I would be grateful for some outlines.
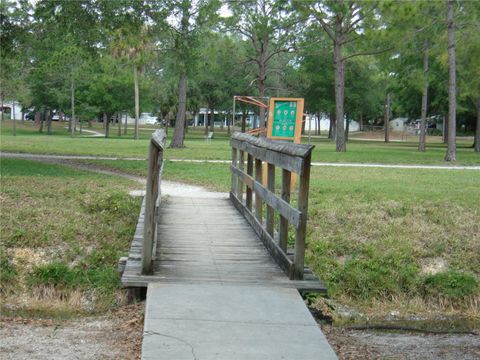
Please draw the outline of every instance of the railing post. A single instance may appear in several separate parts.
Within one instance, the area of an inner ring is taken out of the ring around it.
[[[231,191],[233,195],[238,196],[237,191],[237,178],[234,173],[232,173],[232,176]],[[233,167],[237,167],[237,149],[233,147],[232,148],[232,165]]]
[[[238,199],[241,201],[239,202],[243,202],[244,184],[242,180],[242,179],[239,178],[238,181],[237,194],[238,192]],[[244,151],[240,150],[239,153],[239,168],[243,173],[244,169],[244,164],[245,160]]]
[[[308,207],[308,200],[309,184],[311,160],[311,152],[305,159],[302,173],[300,179],[298,198],[298,209],[301,214],[300,223],[296,232],[295,247],[294,264],[293,279],[303,279],[304,271],[305,240],[306,236],[306,227]]]
[[[261,225],[263,222],[262,216],[262,212],[263,202],[260,195],[256,192],[255,197],[255,216]],[[255,159],[255,179],[258,183],[262,183],[263,170],[262,161],[263,160]]]
[[[270,192],[275,193],[275,166],[272,164],[268,163],[267,166],[267,187]],[[273,208],[271,206],[267,206],[266,229],[269,234],[273,239],[274,233],[274,216],[275,212]]]
[[[158,186],[159,168],[158,163],[159,155],[159,151],[155,145],[151,141],[150,145],[149,158],[149,167],[147,181],[145,200],[144,228],[142,252],[142,274],[149,274],[152,270],[152,253],[156,227],[155,224],[155,211],[156,201],[158,194]]]
[[[252,208],[252,188],[247,186],[246,193],[246,206],[251,212]],[[247,156],[247,174],[252,177],[253,177],[253,157],[250,153]]]
[[[288,232],[288,220],[283,217],[284,216],[279,215],[279,245],[282,250],[286,253],[287,252]],[[282,183],[281,198],[288,203],[290,203],[291,179],[291,172],[283,168],[282,173]]]

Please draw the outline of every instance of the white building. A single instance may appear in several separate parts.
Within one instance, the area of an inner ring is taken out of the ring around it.
[[[22,105],[17,101],[5,101],[3,104],[3,108],[0,107],[0,115],[4,114],[3,115],[4,120],[5,119],[9,119],[22,120]]]
[[[407,127],[408,118],[399,117],[394,119],[389,122],[391,132],[392,131],[402,132],[404,131],[408,128]]]

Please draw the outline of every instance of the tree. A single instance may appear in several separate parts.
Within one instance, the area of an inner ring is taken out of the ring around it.
[[[184,147],[184,140],[186,117],[188,82],[188,77],[195,69],[198,54],[197,51],[200,36],[216,21],[216,12],[220,3],[214,0],[201,0],[197,1],[187,0],[174,1],[170,0],[164,3],[170,14],[169,20],[166,25],[169,36],[165,41],[169,53],[172,58],[173,62],[178,78],[178,104],[176,116],[174,133],[170,145],[173,148],[180,148]]]
[[[257,85],[259,98],[264,99],[267,95],[267,80],[269,75],[279,70],[271,66],[272,61],[281,53],[291,52],[294,50],[293,39],[294,28],[299,22],[295,12],[286,6],[285,2],[269,0],[249,0],[245,1],[229,1],[228,3],[234,15],[227,21],[229,28],[249,40],[251,47],[245,61],[254,64],[257,69],[254,81]],[[265,109],[260,108],[260,127],[265,129]]]
[[[368,35],[370,30],[375,29],[375,16],[376,3],[357,2],[346,0],[339,0],[337,1],[315,1],[301,2],[303,9],[308,11],[313,19],[317,21],[333,43],[333,59],[335,78],[335,108],[337,132],[336,137],[336,152],[346,152],[346,146],[344,124],[345,80],[345,65],[347,60],[353,57],[378,54],[387,51],[383,48],[372,50],[364,44],[362,46],[368,50],[362,50],[358,43],[368,41]],[[352,47],[357,44],[356,50]]]
[[[456,58],[455,45],[456,47],[455,37],[454,0],[447,0],[447,19],[448,41],[448,66],[449,72],[448,95],[448,103],[449,107],[448,114],[448,148],[445,157],[445,161],[453,162],[456,161],[456,82],[456,63],[455,56]]]

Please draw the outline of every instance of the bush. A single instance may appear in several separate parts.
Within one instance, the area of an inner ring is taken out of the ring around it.
[[[435,298],[442,297],[451,300],[458,300],[472,295],[476,293],[478,289],[478,281],[472,275],[464,273],[452,271],[445,272],[439,273],[433,275],[425,276],[423,283],[423,292],[426,297]]]

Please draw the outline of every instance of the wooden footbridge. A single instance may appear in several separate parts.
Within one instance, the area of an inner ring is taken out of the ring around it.
[[[217,194],[200,194],[170,197],[161,197],[161,182],[165,136],[162,130],[153,134],[150,144],[149,165],[146,194],[142,206],[136,231],[122,277],[123,286],[134,288],[148,288],[147,293],[142,359],[337,359],[297,291],[325,292],[325,287],[304,264],[306,222],[307,218],[309,177],[312,146],[296,145],[236,133],[231,137],[232,155],[232,186],[229,197]],[[298,193],[291,193],[292,172],[299,176]],[[277,189],[276,173],[281,180]]]

